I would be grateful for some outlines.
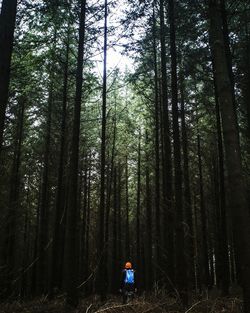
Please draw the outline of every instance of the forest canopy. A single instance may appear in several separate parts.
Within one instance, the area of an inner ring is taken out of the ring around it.
[[[250,5],[249,1],[219,0],[60,0],[0,0],[0,7],[0,282],[0,301],[10,302],[18,298],[23,300],[48,295],[51,300],[61,294],[65,294],[67,304],[76,307],[81,299],[97,293],[103,300],[120,289],[121,272],[128,260],[135,270],[139,297],[142,293],[175,297],[181,308],[191,306],[195,297],[216,291],[217,296],[227,297],[236,292],[243,300],[245,313],[250,313]]]

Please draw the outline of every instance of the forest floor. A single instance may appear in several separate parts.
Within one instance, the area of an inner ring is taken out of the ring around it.
[[[108,301],[104,304],[99,301],[97,297],[93,296],[86,299],[82,299],[77,309],[69,309],[65,308],[65,302],[63,297],[59,297],[52,301],[49,301],[46,297],[37,299],[32,301],[22,302],[24,301],[15,301],[11,303],[4,303],[0,304],[0,313],[136,313],[213,313],[239,313],[243,312],[242,307],[242,302],[240,297],[214,298],[216,297],[205,299],[197,299],[188,307],[184,309],[179,306],[175,298],[165,297],[161,299],[151,296],[140,296],[135,298],[131,303],[124,305],[121,304],[121,297],[110,297]]]

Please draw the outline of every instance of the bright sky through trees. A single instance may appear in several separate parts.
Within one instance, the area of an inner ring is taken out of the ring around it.
[[[124,54],[124,50],[123,46],[128,43],[128,39],[126,37],[126,32],[124,32],[124,29],[121,24],[121,20],[125,15],[125,10],[127,5],[126,0],[119,0],[117,1],[110,1],[109,4],[108,27],[108,41],[107,62],[108,70],[109,72],[117,68],[119,68],[123,73],[127,67],[128,71],[133,71],[133,62],[131,58]],[[99,55],[95,57],[97,69],[99,73],[102,73],[103,61],[103,55]],[[102,27],[103,21],[99,21],[100,27]],[[102,45],[102,42],[98,43]]]

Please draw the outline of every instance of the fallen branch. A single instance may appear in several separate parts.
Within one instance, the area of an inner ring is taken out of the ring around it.
[[[105,312],[109,310],[122,308],[127,307],[131,307],[133,309],[132,305],[130,304],[122,304],[124,305],[119,305],[105,308],[94,312],[95,313],[100,313]]]
[[[203,302],[206,302],[208,300],[202,300],[192,305],[189,309],[184,312],[185,313],[187,313],[191,311],[194,307]]]
[[[87,308],[85,312],[86,313],[88,313],[90,308],[92,307],[92,304],[90,304]]]

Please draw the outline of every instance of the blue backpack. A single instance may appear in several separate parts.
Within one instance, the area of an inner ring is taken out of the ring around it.
[[[125,280],[125,284],[134,284],[134,271],[131,269],[127,269],[126,272]]]

